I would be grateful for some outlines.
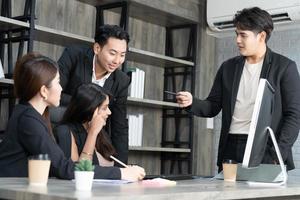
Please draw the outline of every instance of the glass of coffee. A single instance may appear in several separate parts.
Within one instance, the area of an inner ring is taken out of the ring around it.
[[[228,159],[227,159],[225,160],[224,160],[222,164],[223,166],[224,181],[236,181],[237,171],[237,165],[238,165],[236,161]]]
[[[37,155],[29,156],[28,161],[28,176],[29,184],[35,186],[45,186],[47,185],[50,167],[51,161],[48,154],[39,154]]]

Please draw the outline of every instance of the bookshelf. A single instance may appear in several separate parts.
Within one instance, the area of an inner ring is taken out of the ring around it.
[[[133,41],[133,47],[129,47],[129,53],[127,59],[130,63],[130,67],[135,66],[141,66],[145,71],[149,66],[153,71],[161,70],[157,68],[163,68],[164,80],[162,80],[164,84],[158,87],[161,93],[165,90],[174,90],[172,91],[184,90],[187,86],[176,87],[178,81],[174,80],[176,76],[180,74],[184,76],[184,82],[189,82],[190,91],[194,92],[194,78],[196,54],[196,46],[190,43],[196,43],[197,36],[198,12],[191,12],[191,9],[197,9],[197,6],[189,9],[173,5],[169,1],[153,0],[155,1],[134,0],[122,1],[106,1],[80,0],[80,1],[97,7],[97,24],[103,23],[105,16],[103,13],[107,10],[121,14],[120,24],[133,36],[134,40],[143,40],[131,30],[134,30],[132,21],[140,21],[162,27],[166,30],[162,45],[165,45],[165,51],[154,50],[147,51],[153,46],[145,41],[148,45],[144,46],[137,41]],[[169,99],[168,95],[163,96],[164,101],[151,100],[159,96],[154,91],[143,99],[128,97],[129,112],[145,113],[144,124],[143,143],[141,147],[130,147],[130,151],[134,152],[128,162],[139,163],[144,159],[152,160],[155,164],[158,156],[161,162],[160,165],[159,173],[174,173],[174,169],[168,171],[164,169],[168,164],[172,169],[176,160],[178,165],[178,173],[182,173],[181,166],[181,162],[188,162],[187,173],[191,173],[192,153],[193,118],[189,115],[182,113],[181,109],[174,103],[174,99]],[[176,56],[172,49],[175,42],[172,39],[174,30],[184,29],[189,28],[190,34],[184,43],[188,44],[186,56]],[[180,125],[181,118],[186,118],[188,122],[184,123],[190,128],[181,128]],[[187,133],[188,137],[187,141],[181,141],[180,137],[182,131]],[[147,82],[155,82],[160,81],[156,76],[160,74],[150,75],[154,79]],[[162,133],[158,133],[153,127],[161,126]],[[153,120],[152,126],[146,124],[155,117],[161,119]],[[151,119],[150,112],[157,112]],[[149,88],[144,91],[155,90],[155,87]],[[170,140],[170,132],[174,133],[172,137],[176,137]],[[172,117],[173,123],[170,127],[170,121]],[[157,123],[157,120],[162,120],[161,124]],[[178,71],[179,67],[184,70]],[[166,161],[171,161],[165,165]],[[124,3],[128,3],[128,7]],[[147,107],[151,104],[151,108]],[[139,31],[144,31],[140,28]],[[134,99],[138,101],[133,102]],[[162,111],[160,114],[158,110]],[[161,142],[154,142],[158,140]]]
[[[122,0],[124,1],[118,0],[78,0],[78,1],[89,4],[93,6],[99,6],[117,3],[122,2],[127,2],[130,6],[128,14],[132,18],[139,19],[139,20],[166,27],[169,26],[175,26],[184,24],[195,23],[199,23],[199,14],[198,7],[192,6],[188,8],[181,6],[174,5],[181,2],[179,1],[173,1],[172,5],[172,1],[160,0],[150,0],[152,1],[144,0]],[[194,3],[197,1],[192,1],[190,2]]]
[[[1,16],[0,17],[0,30],[2,31],[6,31],[18,28],[29,28],[29,23],[24,22],[17,20]]]
[[[63,46],[67,46],[72,44],[76,44],[89,45],[93,44],[94,39],[92,38],[70,33],[63,31],[59,30],[38,25],[35,25],[35,35],[34,40],[43,42],[47,43],[58,44]],[[188,61],[167,56],[139,49],[133,47],[129,47],[129,51],[127,56],[127,60],[138,62],[142,62],[142,61],[146,64],[150,64],[161,67],[175,66],[180,64],[184,64],[192,66],[194,65],[193,62]],[[166,102],[148,99],[143,99],[128,97],[130,104],[135,104],[143,106],[164,107],[177,107],[179,106],[175,103]],[[0,16],[0,23],[1,27],[0,30],[6,30],[18,28],[29,28],[29,23],[24,22]],[[12,84],[13,83],[12,79],[1,79],[1,82],[6,83]]]

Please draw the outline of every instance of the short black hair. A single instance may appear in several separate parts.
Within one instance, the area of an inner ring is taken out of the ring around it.
[[[128,32],[116,25],[111,25],[108,24],[100,26],[96,31],[94,41],[103,47],[107,42],[108,39],[112,37],[115,38],[122,40],[126,40],[127,45],[128,44],[130,40],[130,38]]]
[[[271,16],[267,11],[263,10],[258,7],[253,7],[251,8],[246,8],[236,13],[233,22],[234,22],[234,26],[242,30],[249,30],[258,33],[265,31],[267,36],[266,37],[266,43],[270,37],[274,27],[273,26],[273,21]]]

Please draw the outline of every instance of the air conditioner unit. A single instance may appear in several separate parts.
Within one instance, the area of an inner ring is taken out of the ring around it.
[[[255,7],[259,7],[269,12],[272,16],[275,28],[282,25],[295,24],[295,22],[300,22],[300,0],[228,0],[221,3],[220,0],[207,0],[207,22],[209,27],[212,31],[216,33],[225,32],[231,32],[234,30],[233,19],[236,12],[244,8]]]

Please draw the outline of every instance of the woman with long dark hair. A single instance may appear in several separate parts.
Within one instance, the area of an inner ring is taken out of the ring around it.
[[[105,125],[107,119],[111,113],[109,107],[109,95],[105,92],[103,88],[93,83],[83,84],[77,88],[76,92],[72,98],[70,103],[63,117],[62,123],[54,131],[59,145],[67,157],[70,157],[73,161],[77,161],[81,159],[88,159],[92,160],[94,164],[104,166],[113,166],[113,162],[110,157],[111,155],[115,155],[116,152],[103,128]],[[129,166],[131,167],[121,169],[122,178],[127,179],[138,174],[144,173],[143,169],[137,166]]]

